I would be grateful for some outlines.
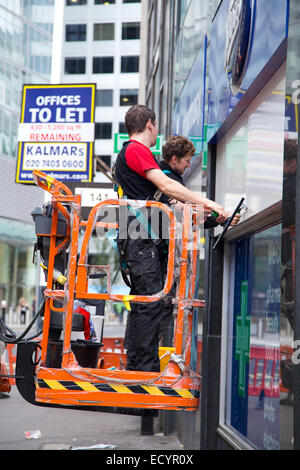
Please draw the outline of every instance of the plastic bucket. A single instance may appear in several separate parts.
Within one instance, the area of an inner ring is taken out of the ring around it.
[[[98,361],[100,349],[103,344],[90,342],[83,340],[78,340],[71,342],[71,349],[73,352],[79,365],[82,367],[96,368]],[[48,363],[48,367],[53,368],[61,368],[62,355],[63,341],[60,340],[56,341],[49,341]]]

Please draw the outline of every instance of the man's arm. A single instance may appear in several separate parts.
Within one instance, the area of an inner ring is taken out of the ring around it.
[[[170,178],[164,173],[159,169],[150,169],[145,172],[146,178],[150,181],[163,193],[170,197],[182,202],[188,202],[203,205],[204,209],[210,212],[217,212],[220,216],[216,219],[220,223],[224,222],[227,218],[228,214],[223,207],[215,202],[208,199],[198,194],[191,191],[187,188],[176,181]]]

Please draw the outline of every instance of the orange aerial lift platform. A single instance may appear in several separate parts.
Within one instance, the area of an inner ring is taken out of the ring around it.
[[[134,201],[123,199],[111,199],[100,202],[92,208],[86,221],[81,220],[81,196],[73,194],[67,186],[42,172],[33,171],[35,183],[51,194],[50,215],[38,214],[44,224],[36,223],[37,247],[41,252],[47,283],[43,291],[44,298],[42,307],[43,331],[38,339],[19,341],[16,364],[16,385],[22,396],[31,403],[38,405],[89,409],[94,411],[110,409],[198,410],[202,377],[190,369],[193,315],[195,307],[204,307],[204,302],[195,298],[195,285],[197,264],[199,257],[200,226],[203,221],[203,212],[200,207],[185,203],[179,218],[171,207],[155,201]],[[129,206],[149,210],[158,209],[167,218],[169,231],[167,276],[163,290],[154,295],[128,295],[112,293],[111,282],[111,266],[88,264],[90,243],[93,233],[98,230],[106,231],[119,228],[118,217],[110,221],[103,213],[119,212]],[[129,309],[136,303],[162,302],[167,299],[174,282],[176,286],[176,293],[171,300],[174,306],[174,331],[172,348],[160,348],[161,372],[126,371],[126,355],[124,351],[118,352],[102,350],[105,337],[93,342],[86,340],[72,340],[72,333],[84,319],[73,307],[78,301],[83,304],[93,302],[124,302]],[[89,289],[89,280],[106,276],[107,289],[104,293]],[[53,337],[53,324],[61,322],[63,340]]]

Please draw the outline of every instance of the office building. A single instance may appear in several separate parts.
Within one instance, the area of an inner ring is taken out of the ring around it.
[[[61,50],[57,51],[58,63],[56,77],[52,78],[60,83],[96,83],[95,144],[94,148],[95,162],[93,183],[103,183],[102,187],[111,187],[111,181],[107,176],[116,156],[115,134],[126,133],[124,122],[125,115],[130,106],[138,102],[139,80],[141,5],[140,1],[116,0],[65,0],[61,6]],[[107,174],[103,173],[100,169],[108,170]]]
[[[33,246],[35,239],[34,229],[31,211],[43,201],[43,194],[39,188],[15,183],[15,179],[17,156],[17,135],[21,109],[22,91],[23,84],[42,84],[50,82],[51,72],[52,41],[54,8],[54,0],[21,0],[15,1],[1,0],[0,5],[0,53],[1,57],[0,84],[0,197],[1,201],[0,208],[0,300],[6,300],[8,310],[16,307],[18,300],[23,296],[30,305],[35,294],[36,270],[32,262]]]

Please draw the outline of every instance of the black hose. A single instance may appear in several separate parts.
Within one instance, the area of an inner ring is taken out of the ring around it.
[[[5,325],[2,319],[0,319],[0,341],[1,339],[4,343],[11,344],[15,344],[21,341],[31,329],[37,319],[43,311],[44,309],[45,301],[43,300],[41,304],[38,308],[30,323],[24,331],[18,338],[15,333],[12,329]],[[41,332],[39,332],[33,336],[29,338],[26,338],[26,340],[29,340],[34,338],[41,334]]]

